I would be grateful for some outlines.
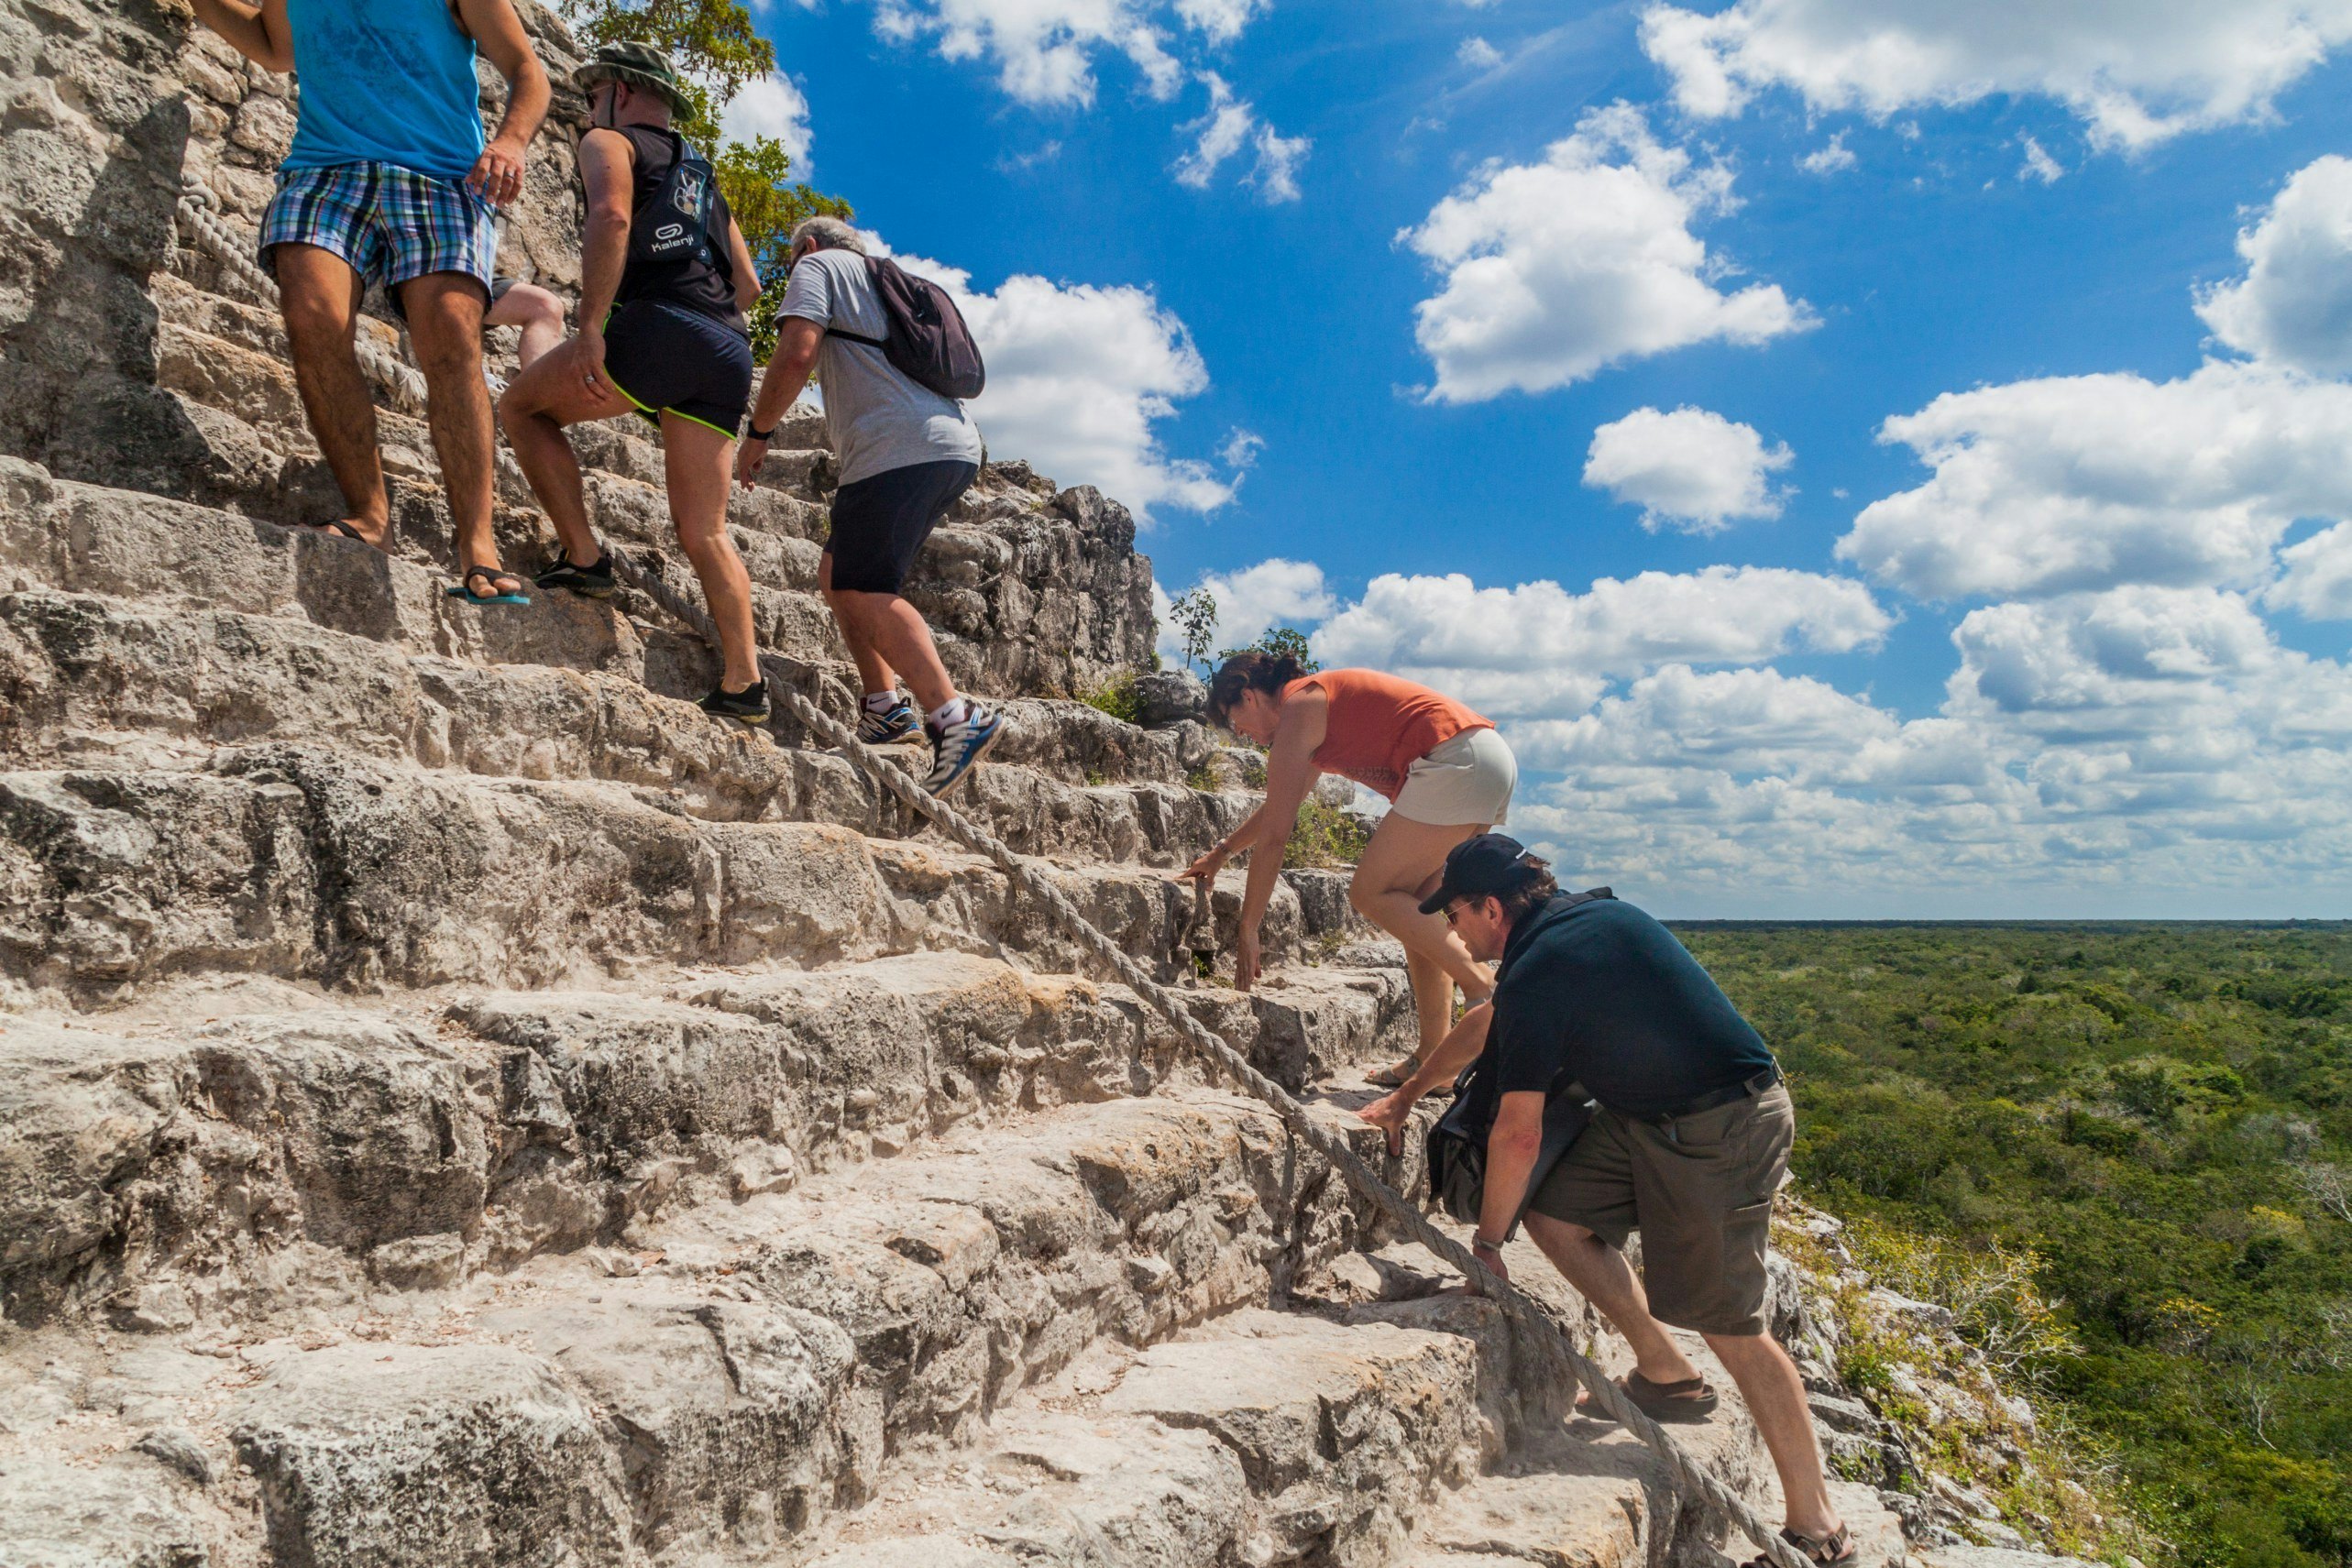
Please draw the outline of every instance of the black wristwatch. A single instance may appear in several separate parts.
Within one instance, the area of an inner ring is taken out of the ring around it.
[[[750,424],[747,429],[747,435],[749,439],[764,443],[770,441],[775,433],[776,426],[772,426],[764,432],[753,424]]]

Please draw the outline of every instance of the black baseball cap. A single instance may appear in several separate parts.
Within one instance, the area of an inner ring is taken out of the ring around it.
[[[1423,915],[1435,915],[1457,899],[1506,895],[1522,885],[1534,869],[1525,864],[1526,850],[1520,842],[1506,835],[1488,832],[1472,838],[1453,848],[1446,857],[1439,887],[1418,905]]]

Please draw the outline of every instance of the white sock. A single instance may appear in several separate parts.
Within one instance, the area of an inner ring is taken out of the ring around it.
[[[952,697],[946,703],[929,712],[927,716],[931,726],[936,729],[944,729],[963,719],[967,716],[968,706],[964,698],[960,696]]]
[[[879,715],[887,713],[902,700],[898,692],[895,688],[886,691],[866,693],[862,701],[865,711]]]

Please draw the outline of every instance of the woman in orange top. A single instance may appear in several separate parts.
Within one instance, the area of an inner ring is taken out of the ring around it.
[[[1403,943],[1416,1004],[1421,1045],[1415,1058],[1375,1076],[1375,1082],[1400,1083],[1448,1033],[1455,983],[1474,1005],[1489,998],[1493,980],[1439,916],[1423,916],[1417,906],[1454,845],[1502,824],[1516,781],[1516,761],[1489,721],[1442,694],[1379,671],[1350,669],[1308,673],[1295,658],[1251,650],[1229,657],[1209,683],[1209,721],[1269,749],[1265,802],[1255,813],[1179,876],[1212,880],[1233,853],[1252,852],[1239,925],[1236,984],[1246,992],[1259,970],[1259,928],[1300,810],[1321,773],[1335,773],[1372,789],[1392,802],[1360,859],[1349,892],[1355,909]]]

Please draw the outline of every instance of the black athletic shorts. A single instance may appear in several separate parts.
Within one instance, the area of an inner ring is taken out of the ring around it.
[[[832,504],[830,534],[825,549],[832,557],[830,582],[834,588],[847,591],[897,594],[926,540],[948,510],[977,478],[978,467],[969,462],[951,460],[903,466],[839,488]]]
[[[608,315],[604,330],[607,376],[643,417],[658,426],[662,411],[673,412],[734,437],[749,403],[755,367],[747,338],[731,323],[706,313],[657,300],[638,300],[620,306]]]

